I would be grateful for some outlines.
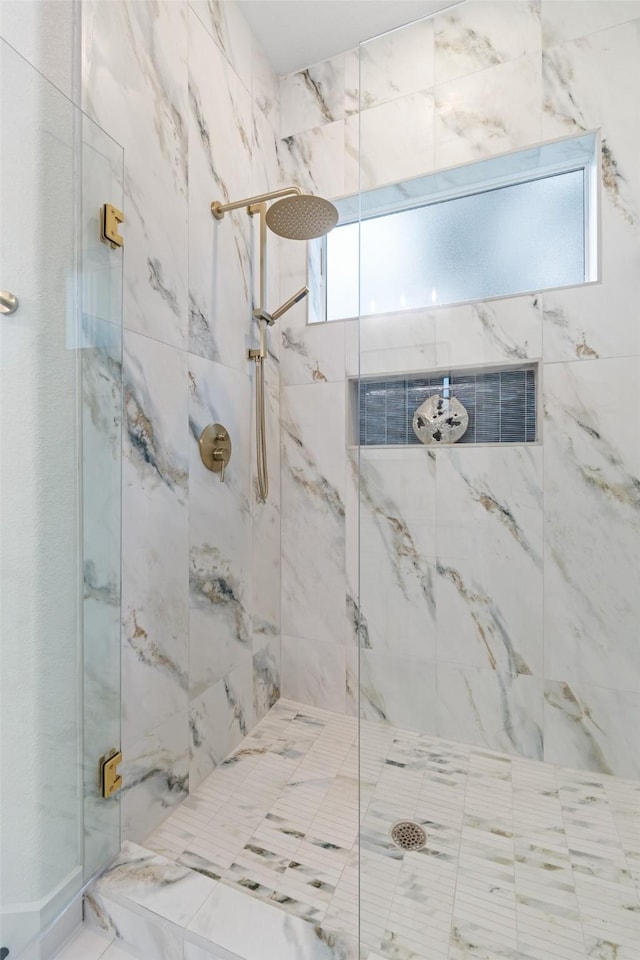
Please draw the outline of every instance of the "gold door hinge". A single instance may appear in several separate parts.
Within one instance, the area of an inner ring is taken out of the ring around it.
[[[119,232],[119,225],[124,222],[124,216],[122,212],[109,203],[105,203],[100,211],[100,220],[101,240],[106,243],[109,243],[113,249],[124,246],[124,239]]]
[[[100,759],[99,768],[100,791],[103,798],[109,798],[121,788],[123,783],[122,776],[118,773],[117,768],[122,761],[122,752],[114,750]]]

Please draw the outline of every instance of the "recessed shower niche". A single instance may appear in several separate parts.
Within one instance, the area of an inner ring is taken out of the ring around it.
[[[416,372],[406,375],[378,376],[349,381],[350,435],[352,445],[371,446],[428,445],[473,444],[526,444],[538,442],[539,436],[537,392],[538,374],[537,364],[513,366]]]

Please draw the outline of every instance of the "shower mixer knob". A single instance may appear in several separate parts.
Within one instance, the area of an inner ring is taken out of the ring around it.
[[[231,457],[232,447],[228,431],[220,424],[209,424],[202,432],[199,439],[199,445],[202,462],[210,470],[219,474],[221,483],[225,478],[225,469]]]

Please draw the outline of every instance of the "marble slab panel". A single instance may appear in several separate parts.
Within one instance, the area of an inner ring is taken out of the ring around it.
[[[188,929],[192,932],[208,939],[248,960],[299,960],[303,957],[307,960],[357,960],[356,940],[340,934],[333,934],[298,917],[289,916],[273,907],[223,885],[219,885],[200,909]]]
[[[134,843],[125,842],[116,860],[97,881],[96,888],[100,895],[110,898],[126,899],[139,906],[151,909],[154,913],[180,926],[186,926],[216,887],[215,881]]]
[[[340,120],[287,137],[280,141],[279,157],[284,181],[299,186],[304,190],[330,199],[341,196],[344,192],[344,163],[345,129],[344,121]]]
[[[102,895],[96,890],[91,890],[84,897],[84,922],[114,938],[143,957],[152,957],[156,960],[182,960],[183,928],[168,921],[163,921],[144,910],[134,908]]]
[[[508,3],[470,0],[434,17],[435,37],[435,83],[441,83],[471,74],[539,51],[541,46],[541,25],[540,0],[525,2],[518,0]]]
[[[435,461],[432,453],[422,448],[374,450],[361,449],[359,486],[360,500],[360,595],[361,613],[367,623],[361,637],[361,644],[377,653],[428,661],[435,659],[436,618],[435,591],[436,524]]]
[[[283,138],[320,126],[344,119],[345,89],[345,59],[343,54],[333,58],[311,66],[304,70],[281,78],[280,83],[281,109],[281,119],[280,134]]]
[[[190,0],[190,6],[207,30],[229,63],[248,91],[251,91],[253,58],[255,41],[250,27],[234,0]]]
[[[345,384],[337,382],[285,387],[282,392],[282,502],[287,505],[282,515],[282,625],[284,634],[331,643],[344,643],[345,621],[345,538],[344,528],[345,448]]]
[[[401,723],[405,729],[434,733],[436,726],[436,662],[380,653],[374,650],[363,649],[360,653],[360,718],[393,725]]]
[[[517,446],[478,449],[438,449],[436,464],[436,479],[438,572],[436,594],[438,637],[438,661],[495,670],[503,673],[543,676],[543,525],[542,446]]]
[[[345,646],[339,642],[332,643],[284,635],[282,639],[282,693],[284,697],[340,713],[345,713],[346,691],[346,679]]]
[[[438,308],[435,312],[436,341],[436,361],[439,368],[458,366],[526,361],[539,358],[542,354],[543,324],[542,299],[540,295],[488,300],[466,305]]]
[[[190,790],[196,789],[202,781],[237,745],[253,726],[253,703],[254,691],[253,658],[250,653],[241,659],[240,664],[225,677],[214,683],[202,693],[190,701],[189,710],[190,754],[189,770]]]
[[[615,25],[640,17],[640,3],[636,0],[584,0],[580,2],[573,0],[542,0],[541,7],[543,46],[546,48],[604,30]]]
[[[406,373],[433,370],[437,365],[436,336],[436,313],[421,309],[386,315],[362,317],[359,322],[359,368],[362,376],[372,376],[380,374]],[[357,373],[358,369],[352,362],[350,373]]]
[[[188,544],[186,417],[186,356],[173,348],[126,331],[123,373],[124,403],[123,510],[123,578],[122,601],[123,633],[123,699],[124,739],[131,744],[148,736],[168,716],[185,710],[187,686],[188,586],[186,571]]]
[[[541,111],[541,66],[539,53],[529,55],[438,85],[435,89],[435,167],[440,168],[469,162],[481,158],[514,150],[540,141],[542,134]]]
[[[190,613],[190,695],[194,698],[239,665],[250,661],[253,629],[251,608],[252,548],[252,523],[249,488],[251,447],[250,428],[251,382],[245,374],[194,356],[189,356],[190,571],[189,576]],[[230,434],[232,453],[223,484],[219,475],[205,468],[200,455],[199,438],[205,427],[213,423],[221,423]]]
[[[544,384],[545,585],[545,677],[560,682],[583,683],[640,693],[640,663],[636,654],[640,605],[636,574],[640,560],[640,422],[640,359],[622,358],[586,363],[546,364]]]
[[[434,103],[433,93],[427,89],[362,111],[359,116],[360,126],[359,156],[360,166],[360,189],[367,190],[385,184],[411,178],[428,172],[434,168],[434,139],[433,135]],[[356,123],[356,118],[349,118],[347,126]]]
[[[122,835],[124,839],[141,840],[167,817],[173,808],[184,800],[188,794],[189,752],[188,709],[186,703],[184,709],[177,713],[169,714],[163,722],[134,741],[128,733],[127,723],[123,723],[123,753],[125,758],[121,768],[124,783],[121,795]]]
[[[282,689],[281,664],[281,637],[277,636],[265,644],[262,643],[253,655],[253,719],[256,723],[262,719],[280,698]]]
[[[434,20],[424,19],[364,42],[360,47],[360,111],[385,102],[430,88],[434,83]]]
[[[493,750],[500,750],[534,759],[543,759],[543,679],[524,675],[512,676],[493,670],[469,668],[463,669],[452,665],[439,663],[437,669],[438,698],[437,703],[437,735],[467,743],[483,745]]]
[[[549,139],[595,129],[601,131],[601,178],[604,197],[613,205],[622,219],[632,227],[638,227],[640,220],[640,176],[637,169],[640,156],[640,134],[637,123],[630,121],[638,115],[635,91],[640,81],[640,19],[552,48],[544,53],[542,61],[543,95],[543,138]]]
[[[281,358],[282,384],[289,385],[344,380],[344,322],[338,321],[327,323],[308,325],[304,323],[304,311],[300,310],[298,319],[292,315],[290,320],[282,325],[281,336]]]
[[[163,16],[157,16],[156,4],[132,2],[113,3],[102,0],[83,9],[83,110],[125,148],[124,213],[126,219],[122,229],[127,251],[124,270],[124,327],[179,347],[187,346],[187,269],[188,265],[187,168],[187,4],[174,2],[163,7]]]
[[[253,131],[250,95],[198,18],[191,11],[189,22],[189,192],[189,348],[191,352],[246,371],[246,353],[251,326],[252,282],[251,262],[254,224],[244,209],[226,214],[222,221],[214,221],[209,207],[213,200],[234,201],[251,195]]]
[[[545,740],[544,757],[546,762],[638,780],[640,776],[640,748],[637,735],[640,728],[640,694],[603,688],[594,684],[570,680],[566,682],[545,681]]]

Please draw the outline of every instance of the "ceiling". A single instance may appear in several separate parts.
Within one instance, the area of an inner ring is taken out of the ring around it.
[[[362,41],[456,4],[460,0],[238,0],[238,5],[261,43],[276,73],[282,76],[302,69],[357,46]]]

